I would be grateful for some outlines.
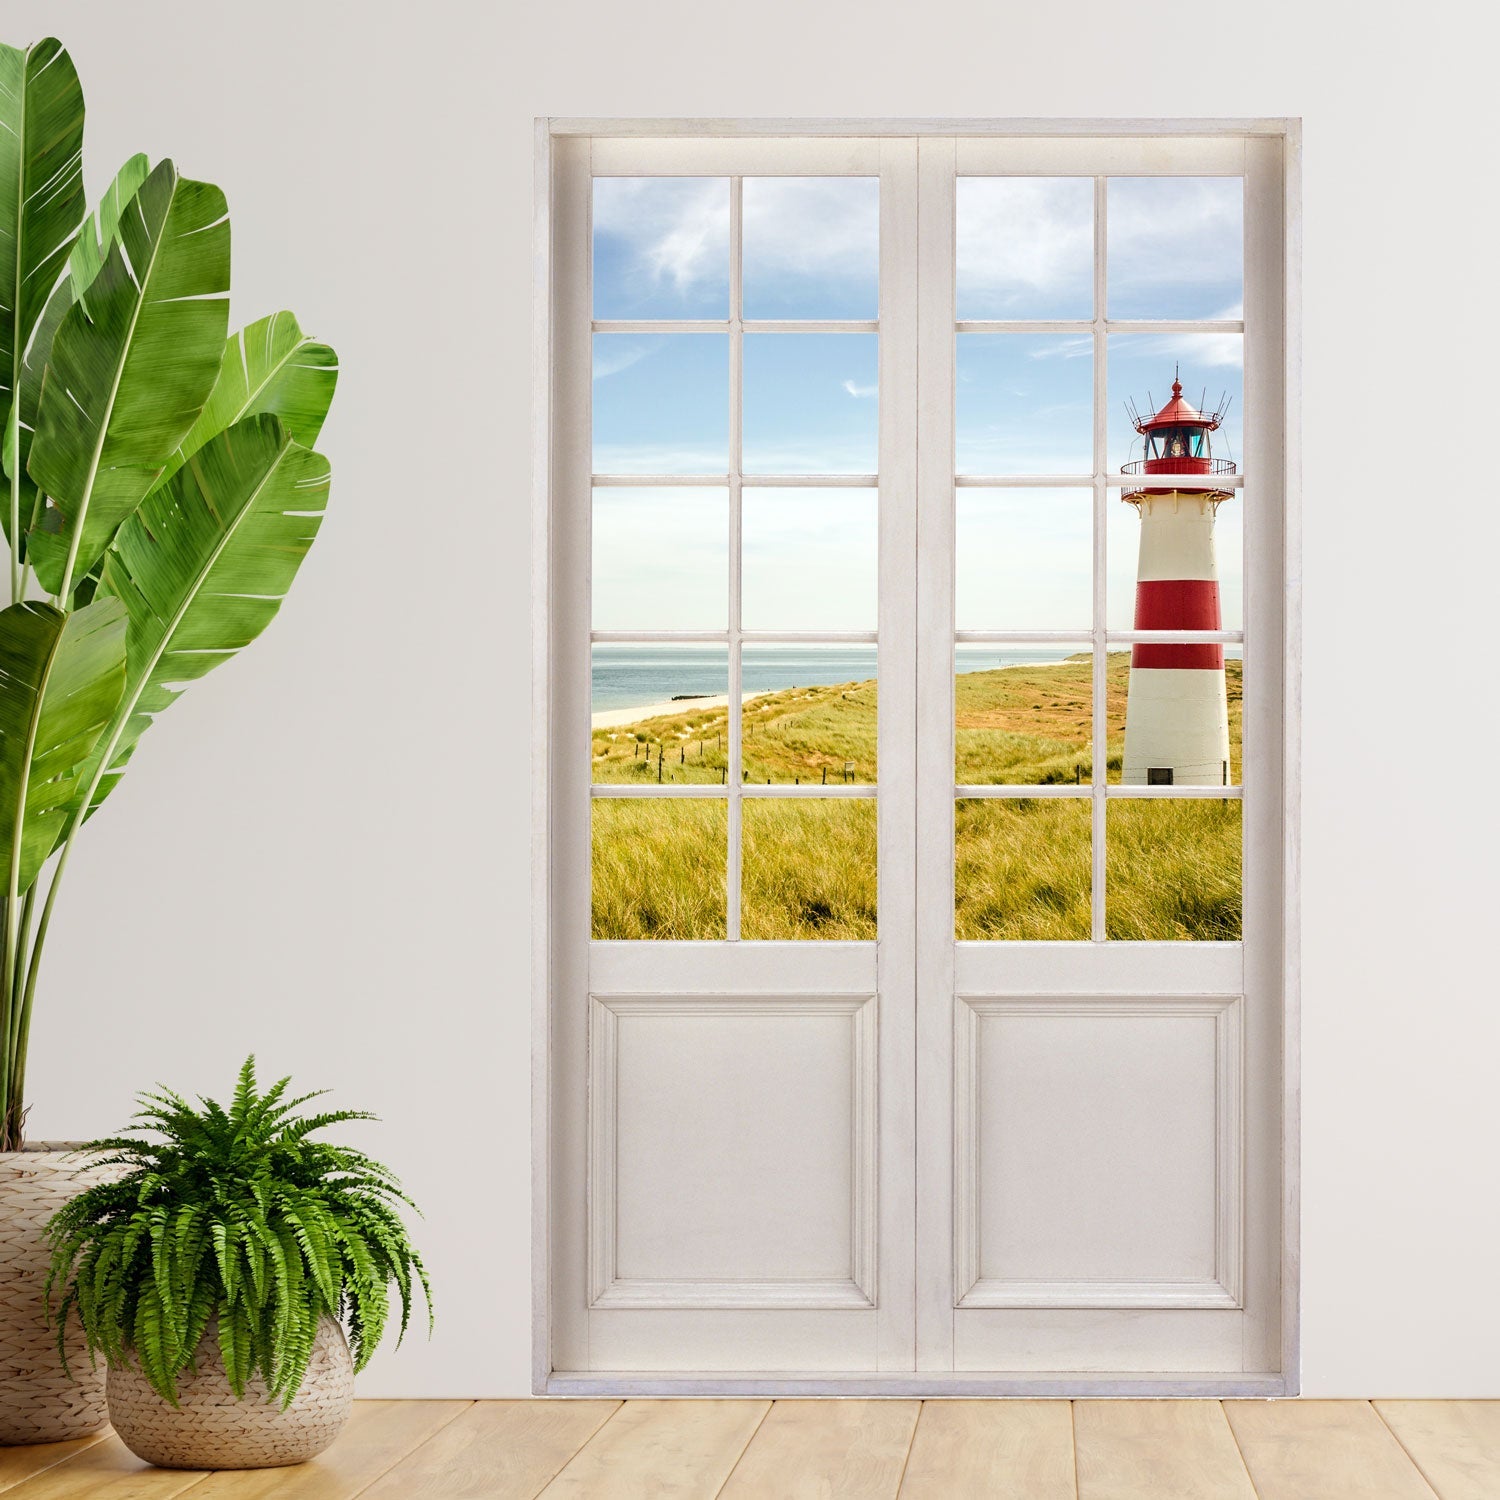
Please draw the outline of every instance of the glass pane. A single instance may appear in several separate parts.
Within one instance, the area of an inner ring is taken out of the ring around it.
[[[1127,402],[1132,403],[1142,423],[1167,412],[1172,403],[1174,378],[1182,384],[1182,398],[1194,414],[1223,413],[1218,429],[1207,434],[1204,457],[1237,464],[1242,454],[1243,412],[1243,336],[1238,334],[1117,334],[1108,339],[1108,412],[1110,467],[1117,471],[1124,465],[1153,457],[1142,434],[1138,433]],[[1165,444],[1159,443],[1160,456],[1166,456]]]
[[[956,493],[956,627],[961,630],[1090,630],[1092,621],[1092,492],[1072,489],[962,489]]]
[[[593,275],[594,317],[598,319],[727,318],[729,314],[729,186],[726,178],[595,178],[593,189]]]
[[[1241,178],[1112,178],[1108,184],[1108,316],[1115,319],[1240,319],[1243,315],[1243,186]]]
[[[1120,491],[1110,490],[1107,509],[1108,629],[1158,628],[1137,623],[1138,580],[1156,585],[1142,601],[1141,620],[1168,619],[1163,628],[1189,628],[1189,622],[1204,617],[1212,602],[1158,586],[1176,581],[1175,575],[1191,571],[1196,582],[1217,581],[1219,625],[1213,628],[1232,631],[1243,630],[1243,517],[1248,498],[1244,490],[1228,491],[1229,498],[1216,503],[1185,500],[1158,505],[1150,501],[1124,501]],[[1146,525],[1154,530],[1142,553]]]
[[[957,317],[961,320],[996,319],[1088,319],[1093,317],[1093,181],[1088,178],[959,178],[956,186]]]
[[[961,799],[956,803],[956,937],[960,940],[1088,940],[1091,934],[1091,808],[1085,798]]]
[[[742,723],[743,781],[759,784],[873,784],[876,779],[877,721],[876,647],[872,646],[794,646],[747,645],[743,648],[742,671],[745,700]]]
[[[1106,811],[1106,929],[1109,939],[1155,941],[1196,940],[1240,940],[1242,924],[1241,856],[1241,801],[1223,799],[1194,800],[1160,799],[1111,799]]]
[[[597,940],[660,939],[687,940],[725,940],[726,932],[727,804],[722,800],[634,798],[611,798],[592,801],[592,937]]]
[[[960,785],[1087,785],[1092,778],[1092,654],[1086,651],[1058,660],[1062,654],[1023,647],[957,647],[956,710],[956,782]]]
[[[723,474],[728,470],[728,335],[710,334],[621,334],[593,335],[593,470],[600,474]]]
[[[876,473],[878,404],[877,341],[876,334],[751,334],[744,337],[744,472],[763,474],[813,474]]]
[[[957,472],[965,474],[1012,475],[1086,475],[1092,473],[1092,335],[962,334],[957,336],[956,452]]]
[[[751,488],[742,491],[742,624],[746,630],[874,630],[878,623],[878,501],[875,489]]]
[[[593,489],[592,554],[592,627],[597,630],[726,630],[728,625],[728,497],[723,489],[604,487]]]
[[[592,647],[592,764],[595,783],[674,784],[726,784],[728,756],[728,658],[725,646],[605,643]]]
[[[1128,785],[1233,786],[1240,784],[1243,664],[1239,647],[1194,643],[1153,643],[1110,654],[1107,676],[1109,697],[1109,782]]]
[[[743,257],[744,317],[751,319],[874,319],[878,316],[879,184],[875,178],[747,178],[743,184]]]
[[[874,799],[748,798],[743,803],[741,934],[746,940],[868,940],[876,938],[877,890],[877,811]]]

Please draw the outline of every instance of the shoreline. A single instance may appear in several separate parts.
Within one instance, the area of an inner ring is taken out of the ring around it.
[[[730,702],[728,693],[691,697],[624,708],[604,710],[591,714],[591,729],[618,728],[661,717],[679,717],[704,711],[715,711],[727,708]],[[763,696],[787,689],[767,689],[742,693],[742,703]]]
[[[714,694],[654,702],[632,707],[603,710],[591,714],[591,730],[627,727],[646,720],[663,717],[679,717],[702,710],[716,712],[729,706],[728,694]],[[974,671],[1021,670],[1040,667],[1066,665],[1075,658],[1071,657],[1037,662],[1004,662],[967,670]],[[760,697],[793,690],[796,685],[788,684],[781,687],[747,691],[742,694],[742,704]],[[805,684],[809,688],[819,686],[834,686],[838,684]],[[974,651],[986,651],[985,647],[974,647]]]

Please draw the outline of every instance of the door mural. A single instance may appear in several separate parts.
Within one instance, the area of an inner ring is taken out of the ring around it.
[[[1223,136],[1161,142],[934,138],[561,141],[557,158],[552,587],[553,1073],[561,1146],[552,1199],[552,1389],[597,1389],[591,1371],[732,1381],[786,1374],[1004,1380],[1042,1371],[1274,1376],[1279,1356],[1280,719],[1281,177],[1272,143]]]

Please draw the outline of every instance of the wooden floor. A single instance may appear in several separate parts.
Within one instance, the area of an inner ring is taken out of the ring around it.
[[[44,1447],[0,1449],[0,1492],[9,1500],[288,1500],[573,1500],[800,1500],[804,1497],[927,1500],[1376,1500],[1496,1500],[1500,1495],[1500,1401],[1158,1401],[826,1400],[434,1401],[362,1401],[341,1439],[317,1461],[296,1468],[208,1474],[152,1469],[132,1457],[112,1435]]]

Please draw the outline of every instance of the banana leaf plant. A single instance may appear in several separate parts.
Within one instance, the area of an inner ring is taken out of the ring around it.
[[[332,349],[305,336],[291,312],[280,312],[229,334],[230,223],[220,188],[182,175],[172,161],[127,160],[90,216],[81,175],[85,100],[72,61],[56,39],[21,49],[0,45],[0,519],[9,549],[9,604],[0,611],[0,1152],[21,1148],[28,1038],[42,955],[64,874],[80,830],[118,783],[142,736],[187,685],[228,660],[262,632],[276,612],[319,528],[329,489],[329,464],[313,450],[333,395],[338,366]]]

